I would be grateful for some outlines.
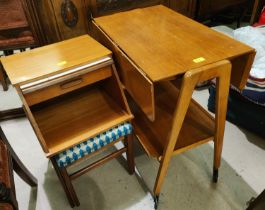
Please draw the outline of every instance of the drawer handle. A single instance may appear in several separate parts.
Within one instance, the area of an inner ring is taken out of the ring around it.
[[[61,89],[65,89],[70,88],[79,84],[83,82],[82,78],[77,78],[79,79],[70,80],[72,81],[67,81],[67,82],[60,85]]]

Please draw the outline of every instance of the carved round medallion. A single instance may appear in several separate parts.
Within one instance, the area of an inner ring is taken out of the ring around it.
[[[72,1],[70,0],[64,0],[61,6],[61,15],[65,24],[69,27],[75,27],[78,21],[78,12],[76,7]]]

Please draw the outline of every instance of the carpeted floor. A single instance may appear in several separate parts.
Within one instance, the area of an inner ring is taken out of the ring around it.
[[[10,85],[8,91],[2,91],[2,86],[0,82],[0,111],[6,110],[14,108],[17,108],[22,106],[22,103],[19,97],[19,96],[14,88]]]
[[[166,180],[163,186],[158,209],[163,210],[234,210],[245,209],[248,200],[262,191],[265,187],[265,167],[264,163],[265,155],[265,140],[254,135],[227,122],[224,141],[222,165],[220,169],[220,176],[218,184],[213,184],[211,180],[213,153],[212,144],[207,144],[172,158]],[[127,173],[124,157],[118,158],[90,172],[74,181],[75,188],[81,203],[80,207],[74,209],[85,210],[153,210],[153,201],[150,192],[153,186],[159,164],[154,160],[149,158],[135,141],[135,153],[136,165],[139,173],[131,176]],[[50,163],[46,158],[27,119],[22,118],[14,120],[5,121],[0,123],[14,149],[25,164],[37,178],[39,184],[37,189],[32,189],[15,175],[15,179],[17,194],[20,210],[70,210],[66,197],[53,169]],[[0,91],[0,110],[5,109],[9,106],[16,106],[20,104],[14,90],[10,87],[9,92]],[[205,108],[209,92],[205,90],[195,92],[194,96]]]

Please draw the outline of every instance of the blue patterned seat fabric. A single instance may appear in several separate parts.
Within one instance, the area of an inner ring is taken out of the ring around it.
[[[70,164],[83,157],[96,151],[123,136],[125,136],[131,133],[132,131],[132,126],[129,122],[125,122],[102,133],[83,142],[60,153],[56,155],[56,160],[59,167],[65,167]]]

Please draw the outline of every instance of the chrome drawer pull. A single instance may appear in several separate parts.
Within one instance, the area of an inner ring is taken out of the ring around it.
[[[73,87],[77,85],[78,85],[83,82],[82,78],[78,78],[70,81],[68,81],[60,85],[61,89],[65,89]]]

